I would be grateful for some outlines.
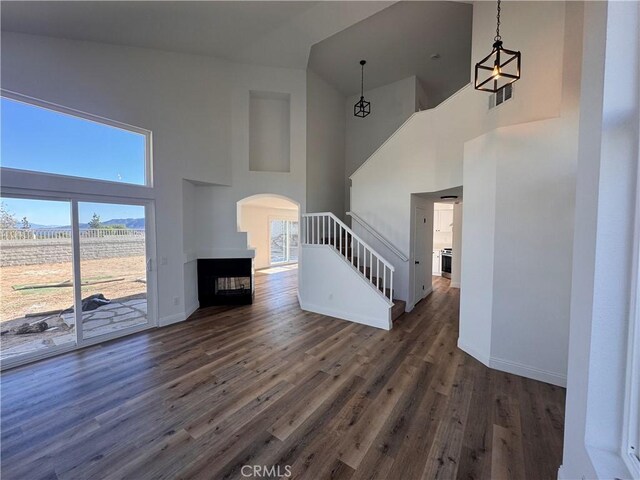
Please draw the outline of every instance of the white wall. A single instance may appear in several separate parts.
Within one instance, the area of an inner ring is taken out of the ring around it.
[[[195,259],[197,255],[196,233],[198,229],[198,222],[195,205],[196,185],[189,181],[183,179],[182,184],[182,203],[183,213],[182,218],[183,250],[184,258]],[[199,307],[197,287],[197,263],[193,261],[185,262],[183,266],[185,315],[187,316]]]
[[[459,288],[461,283],[462,249],[463,205],[461,202],[454,204],[453,221],[452,244],[452,252],[453,250],[452,260],[451,287]]]
[[[246,236],[237,232],[236,217],[236,201],[256,193],[275,193],[285,195],[304,205],[306,194],[306,71],[241,65],[207,57],[88,42],[82,42],[2,32],[2,88],[107,118],[148,129],[153,132],[154,187],[151,196],[155,199],[158,259],[166,258],[166,264],[157,261],[160,324],[183,320],[193,306],[195,291],[195,258],[199,255],[222,253],[228,255],[246,255]],[[250,90],[285,93],[291,95],[291,173],[249,172],[249,94]],[[197,221],[183,219],[185,202],[193,204],[187,208]],[[197,187],[183,186],[183,178],[195,182]]]
[[[577,150],[582,24],[582,4],[567,3],[563,39],[562,87],[559,108],[561,117],[499,128],[465,144],[465,199],[460,330],[460,346],[470,353],[478,352],[480,359],[492,367],[559,385],[566,385],[566,380],[571,284],[571,267]],[[466,193],[491,185],[494,203],[485,202],[481,211],[467,211],[478,207]],[[467,176],[467,168],[478,168],[488,162],[495,162],[495,183],[488,184],[476,174]],[[486,265],[486,260],[468,254],[472,242],[493,251],[493,265]],[[467,229],[467,223],[483,222],[483,218],[493,218],[492,231],[483,233]],[[474,343],[473,334],[482,329],[492,331],[489,349],[485,337]],[[486,278],[480,278],[480,270],[491,271],[490,289]],[[482,317],[473,312],[479,300],[484,305]]]
[[[249,141],[250,171],[290,172],[290,95],[274,92],[259,92],[251,91],[249,106]]]
[[[345,128],[346,122],[344,112],[345,97],[315,73],[307,69],[307,212],[331,212],[344,221],[345,213],[344,183],[345,159]]]
[[[257,269],[266,268],[270,266],[270,220],[282,220],[299,221],[299,214],[297,209],[288,209],[261,207],[249,205],[239,206],[241,216],[240,223],[240,229],[247,233],[249,247],[255,249],[254,266]]]
[[[386,298],[348,262],[333,247],[326,245],[303,245],[301,249],[301,264],[299,288],[299,296],[301,307],[305,310],[368,325],[387,330],[391,329],[391,306]]]
[[[571,232],[575,175],[577,118],[579,91],[582,13],[580,4],[556,2],[520,2],[503,4],[503,18],[509,18],[502,33],[507,47],[522,49],[523,58],[523,78],[515,84],[515,98],[489,112],[487,95],[467,87],[434,109],[414,114],[352,177],[351,208],[403,252],[412,252],[410,193],[435,192],[464,185],[466,206],[463,219],[461,326],[460,345],[487,363],[493,354],[493,339],[502,344],[495,352],[501,368],[513,370],[516,366],[527,365],[529,370],[518,369],[518,373],[534,376],[544,374],[547,381],[562,383],[566,370],[568,307],[567,297],[570,287]],[[477,1],[474,5],[474,59],[491,46],[495,4]],[[398,297],[412,303],[411,264],[389,255],[397,271]],[[528,340],[508,322],[535,300],[539,319],[524,311],[519,325],[529,327],[534,343],[517,348]],[[552,282],[560,291],[550,293],[545,283],[548,273],[538,268],[537,259],[546,255],[547,247],[557,249],[540,264],[559,277]],[[545,231],[530,239],[522,239],[521,232],[530,232],[533,225],[554,230],[554,236]],[[518,269],[501,267],[498,247],[502,249]],[[493,291],[503,288],[515,295],[511,301],[505,296],[493,299]],[[555,349],[554,354],[533,356],[534,344],[543,352]],[[555,338],[547,343],[545,330],[551,323]],[[380,243],[357,229],[375,249]],[[548,155],[557,163],[538,157],[535,153]],[[549,211],[554,212],[554,218],[545,218]]]
[[[634,244],[634,227],[637,242],[638,228],[638,174],[640,97],[640,11],[638,2],[586,2],[582,96],[580,122],[573,266],[569,355],[563,460],[558,478],[639,478],[640,471],[633,472],[624,461],[628,451],[623,439],[630,420],[625,415],[626,382],[630,377],[626,370],[633,287],[633,263],[637,261],[637,248]],[[638,405],[628,405],[637,410]]]
[[[463,234],[461,254],[464,259],[464,266],[461,272],[461,288],[460,317],[458,346],[479,360],[488,365],[491,354],[491,328],[493,313],[493,281],[495,257],[494,239],[495,233],[497,162],[495,155],[473,155],[476,150],[481,151],[490,140],[486,137],[480,137],[478,141],[465,144],[465,158],[476,157],[476,162],[464,162],[464,178],[476,180],[465,183],[464,188],[465,207],[463,213]]]
[[[350,210],[349,199],[349,176],[373,154],[388,138],[395,131],[416,111],[416,76],[411,76],[388,85],[365,91],[365,99],[371,103],[371,114],[364,118],[354,117],[353,105],[361,98],[359,94],[347,98],[345,106],[346,129],[345,150],[345,171],[346,177],[345,192],[346,200],[345,211]]]
[[[495,162],[495,183],[484,182],[480,175],[465,176],[465,205],[463,240],[463,265],[460,328],[461,347],[475,349],[472,334],[479,329],[491,330],[490,366],[564,386],[566,376],[574,203],[575,189],[575,167],[577,156],[577,124],[562,118],[501,128],[466,144],[465,163],[477,169]],[[475,191],[493,186],[493,196],[477,210]],[[474,244],[486,252],[492,251],[493,263],[486,266],[487,259],[473,253]],[[487,314],[480,319],[475,309],[479,294]],[[473,230],[473,226],[483,222],[482,231]],[[487,220],[493,217],[493,226]]]

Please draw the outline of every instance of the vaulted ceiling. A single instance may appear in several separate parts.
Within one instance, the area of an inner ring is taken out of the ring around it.
[[[438,104],[470,81],[471,61],[472,5],[467,3],[438,1],[409,1],[399,2],[313,46],[309,61],[309,67],[346,95],[354,95],[360,91],[360,59],[366,59],[365,74],[365,89],[372,89],[414,75],[418,77],[426,93],[430,107]],[[438,59],[432,59],[431,55],[437,55]]]
[[[243,63],[306,69],[310,49],[312,45],[385,8],[394,2],[358,1],[334,2],[299,1],[51,1],[3,1],[2,6],[1,30],[77,40],[91,41],[213,56]]]
[[[23,33],[212,56],[242,63],[303,69],[309,67],[347,96],[357,93],[360,85],[359,59],[367,59],[365,88],[371,89],[414,75],[418,77],[426,93],[429,106],[433,106],[449,96],[469,81],[471,41],[472,5],[464,2],[429,1],[85,1],[2,1],[1,30]],[[440,57],[435,60],[430,58],[434,53]]]

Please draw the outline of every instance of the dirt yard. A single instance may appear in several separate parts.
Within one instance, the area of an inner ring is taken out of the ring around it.
[[[67,309],[73,305],[73,287],[50,287],[33,289],[17,290],[12,287],[27,285],[61,283],[72,280],[72,263],[67,263],[4,267],[0,267],[0,323],[23,317],[27,314],[34,314],[56,310]],[[82,298],[101,292],[108,300],[146,293],[146,265],[144,256],[135,256],[108,259],[86,260],[81,262],[83,283],[106,282],[82,286]]]

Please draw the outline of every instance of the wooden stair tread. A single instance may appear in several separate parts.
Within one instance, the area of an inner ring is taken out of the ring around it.
[[[406,302],[402,300],[398,300],[394,299],[393,301],[394,305],[393,305],[391,313],[392,321],[394,322],[398,319],[405,313],[406,303]]]

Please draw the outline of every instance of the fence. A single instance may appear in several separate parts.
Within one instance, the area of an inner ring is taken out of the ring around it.
[[[43,240],[65,238],[71,238],[71,231],[69,228],[65,229],[55,228],[45,228],[43,229],[0,229],[0,241],[29,240]],[[80,229],[80,238],[129,237],[135,237],[140,236],[144,238],[145,233],[145,229],[107,228],[102,229]]]
[[[0,267],[59,263],[72,262],[72,250],[71,233],[69,229],[41,229],[19,230],[0,230]],[[80,247],[82,260],[136,256],[145,254],[145,231],[141,229],[85,229],[80,231]]]

